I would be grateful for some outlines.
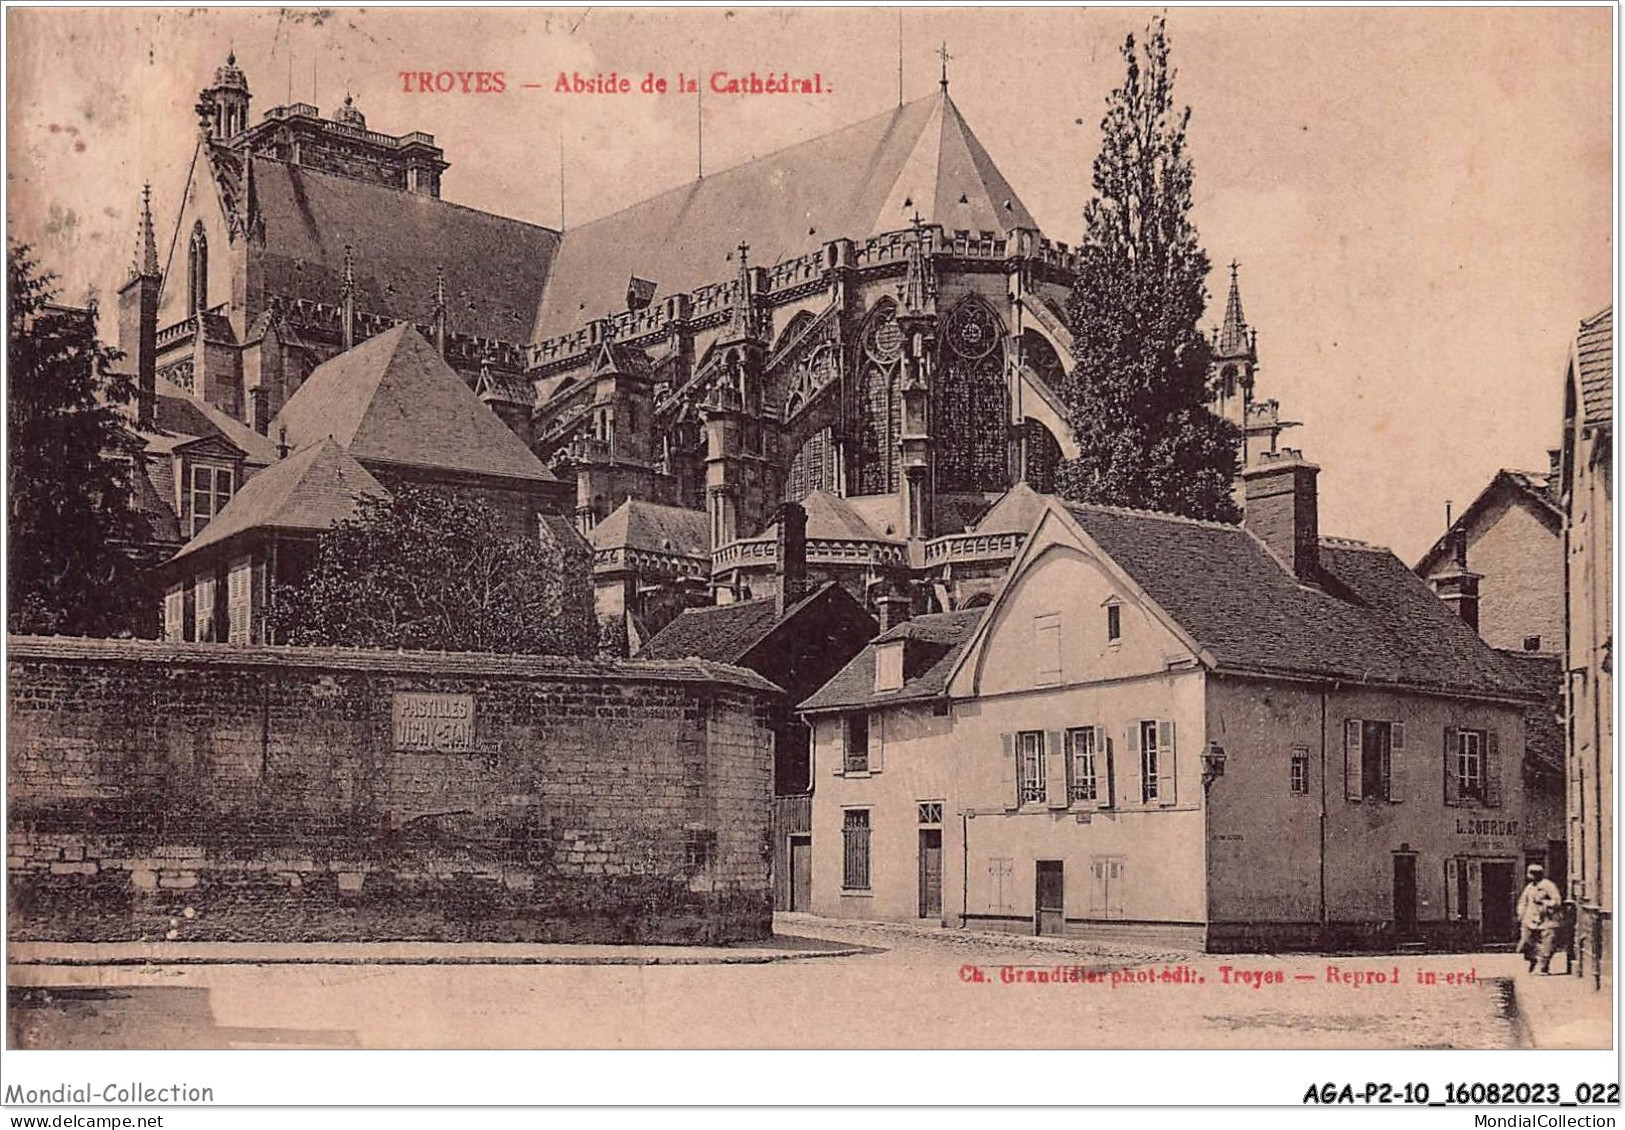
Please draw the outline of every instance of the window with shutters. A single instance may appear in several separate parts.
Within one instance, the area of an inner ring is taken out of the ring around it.
[[[1023,804],[1044,802],[1046,798],[1045,757],[1044,735],[1042,731],[1030,731],[1018,733],[1018,801]]]
[[[1158,743],[1158,724],[1154,721],[1143,721],[1139,724],[1140,731],[1142,803],[1150,803],[1159,799],[1159,785],[1160,751]]]
[[[871,885],[870,822],[870,809],[845,809],[843,821],[844,865],[843,874],[843,888],[850,890],[869,890]]]
[[[1402,722],[1349,719],[1345,723],[1344,751],[1345,757],[1345,796],[1351,800],[1369,800],[1398,801],[1401,797],[1395,770],[1395,754],[1404,749],[1404,728]]]
[[[870,735],[869,716],[863,712],[847,716],[845,723],[844,771],[848,773],[864,773],[870,771]]]
[[[1309,751],[1305,749],[1294,749],[1291,755],[1290,768],[1290,790],[1292,795],[1304,796],[1309,794]]]
[[[1094,727],[1072,728],[1066,732],[1068,776],[1068,797],[1071,802],[1094,802],[1099,800],[1096,764],[1097,733]]]
[[[174,586],[166,592],[164,603],[164,640],[171,642],[180,642],[184,640],[185,618],[185,593],[182,586]]]
[[[1053,685],[1061,681],[1061,662],[1060,615],[1055,612],[1036,616],[1034,620],[1035,638],[1036,686]]]
[[[232,496],[234,483],[233,471],[229,468],[194,463],[191,468],[191,536],[196,537],[225,506]]]
[[[229,643],[250,643],[251,591],[252,571],[250,562],[246,559],[233,564],[228,575],[228,591]]]
[[[1456,766],[1459,794],[1461,798],[1482,801],[1485,796],[1485,766],[1484,751],[1485,745],[1483,732],[1463,729],[1457,732]]]

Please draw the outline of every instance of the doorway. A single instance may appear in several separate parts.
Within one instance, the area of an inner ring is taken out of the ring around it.
[[[942,833],[940,828],[919,829],[918,835],[919,849],[919,872],[918,913],[920,918],[940,918],[942,913]]]
[[[1417,902],[1416,855],[1407,853],[1396,853],[1393,857],[1393,911],[1396,939],[1400,941],[1413,940],[1417,935]]]
[[[793,835],[789,837],[790,860],[790,875],[789,910],[804,912],[811,910],[810,894],[812,870],[812,844],[810,835]]]
[[[1036,862],[1035,913],[1035,934],[1043,936],[1057,936],[1063,933],[1065,924],[1063,863],[1059,861],[1041,860]]]
[[[1481,865],[1481,922],[1484,943],[1501,943],[1513,941],[1516,934],[1515,913],[1514,863],[1502,860],[1484,860]]]

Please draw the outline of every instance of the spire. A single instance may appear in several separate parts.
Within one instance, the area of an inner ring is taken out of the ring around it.
[[[343,277],[341,291],[341,311],[343,348],[347,351],[355,346],[355,287],[353,247],[347,243],[344,248]]]
[[[944,40],[937,53],[941,61],[941,76],[939,82],[942,94],[947,96],[949,83],[948,74],[948,62],[954,58],[949,53]]]
[[[437,352],[444,358],[446,350],[447,326],[447,308],[443,265],[437,265],[435,285],[434,318],[434,342]]]
[[[142,198],[142,209],[138,229],[137,245],[131,268],[131,277],[156,277],[160,274],[151,209],[151,194],[150,183],[143,185]]]
[[[1238,275],[1239,263],[1233,260],[1229,266],[1231,279],[1224,320],[1220,333],[1217,350],[1220,355],[1228,356],[1249,351],[1249,336],[1240,298]]]
[[[909,246],[905,276],[899,290],[903,316],[926,314],[936,296],[936,281],[933,263],[929,255],[930,237],[917,208],[912,218],[914,238]]]
[[[738,278],[739,298],[734,307],[729,333],[729,337],[756,339],[760,332],[760,318],[748,263],[749,244],[742,242],[736,247],[739,254],[739,269]]]

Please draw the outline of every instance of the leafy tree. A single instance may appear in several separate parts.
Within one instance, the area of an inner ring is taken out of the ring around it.
[[[1210,346],[1198,326],[1204,310],[1209,262],[1189,217],[1193,170],[1185,141],[1190,109],[1175,110],[1166,26],[1160,17],[1148,27],[1142,54],[1132,33],[1124,41],[1125,80],[1108,96],[1101,149],[1093,164],[1093,198],[1087,203],[1079,272],[1067,310],[1076,366],[1062,388],[1072,429],[1083,455],[1061,466],[1060,493],[1077,500],[1168,511],[1195,517],[1233,521],[1239,516],[1232,497],[1241,430],[1208,410]]]
[[[121,355],[95,340],[95,310],[55,306],[55,276],[42,270],[27,245],[8,239],[8,527],[10,556],[7,564],[8,630],[18,632],[88,635],[128,634],[137,621],[132,610],[144,606],[138,595],[138,568],[129,553],[146,535],[145,523],[130,507],[131,461],[137,454],[124,409],[135,396],[134,378],[110,369]]]
[[[589,557],[548,529],[542,538],[517,536],[485,503],[452,493],[400,483],[389,497],[363,499],[356,515],[321,533],[310,572],[296,585],[277,586],[270,607],[272,637],[292,644],[540,654],[591,655],[599,642],[593,613]]]

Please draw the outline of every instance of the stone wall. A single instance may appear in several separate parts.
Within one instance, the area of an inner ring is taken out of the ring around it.
[[[771,929],[770,808],[773,749],[765,708],[775,688],[749,671],[696,661],[604,663],[545,658],[11,637],[9,644],[7,893],[13,939],[338,940],[414,939],[720,943],[765,937]],[[432,716],[414,728],[396,719],[412,710]]]

